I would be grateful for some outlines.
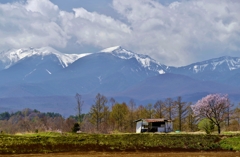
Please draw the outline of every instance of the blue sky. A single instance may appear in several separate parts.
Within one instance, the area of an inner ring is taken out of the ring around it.
[[[226,55],[240,57],[240,0],[180,0],[178,1],[172,0],[76,0],[0,0],[0,51],[14,48],[31,47],[39,47],[50,46],[64,53],[79,53],[96,52],[105,48],[120,45],[125,48],[134,52],[148,55],[161,63],[168,65],[181,66],[195,62]]]

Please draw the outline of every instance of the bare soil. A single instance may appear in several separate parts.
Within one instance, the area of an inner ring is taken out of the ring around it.
[[[86,153],[78,152],[62,153],[42,154],[28,154],[8,155],[0,155],[0,156],[7,157],[240,157],[240,153],[238,152],[175,152],[155,153],[147,152],[149,153],[135,152],[100,152],[102,153],[98,152],[91,151],[93,152],[84,152]]]

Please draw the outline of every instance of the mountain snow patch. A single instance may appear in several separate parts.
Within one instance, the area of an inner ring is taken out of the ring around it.
[[[4,67],[2,68],[7,69],[18,62],[19,61],[27,57],[31,57],[37,55],[37,56],[41,56],[43,57],[49,55],[55,55],[58,59],[62,66],[64,68],[68,67],[69,64],[71,64],[80,58],[84,57],[91,54],[92,53],[80,54],[65,54],[58,51],[50,47],[44,47],[40,48],[30,48],[14,49],[0,53],[0,62],[2,62],[4,66]]]
[[[204,64],[200,65],[194,65],[193,67],[193,71],[194,73],[198,73],[204,71],[204,69],[209,65],[207,64]],[[190,69],[191,69],[191,68],[190,67]]]
[[[99,84],[102,84],[102,77],[100,76],[98,77],[99,81]]]
[[[37,70],[35,69],[33,70],[24,76],[26,77],[30,75],[35,71]]]
[[[116,46],[108,48],[107,48],[100,51],[101,52],[105,52],[110,53],[114,51],[115,50],[120,48],[120,46]]]
[[[46,68],[46,70],[51,76],[52,73],[48,70]]]
[[[141,66],[150,70],[158,72],[160,71],[164,73],[167,67],[163,65],[162,65],[147,55],[138,54],[127,50],[123,48],[120,46],[114,46],[116,47],[112,47],[99,51],[102,53],[110,53],[114,56],[123,59],[130,59],[135,58]]]
[[[187,66],[183,67],[182,68],[190,71],[194,73],[199,73],[207,71],[220,71],[218,72],[229,71],[240,69],[240,58],[238,57],[223,56],[223,57],[216,58],[200,62],[195,63]]]
[[[163,70],[159,70],[159,74],[165,74],[165,71]]]

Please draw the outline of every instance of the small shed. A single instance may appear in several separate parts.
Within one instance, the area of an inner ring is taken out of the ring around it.
[[[160,119],[139,119],[133,122],[136,122],[136,133],[151,132],[163,132],[167,133],[168,132],[172,132],[173,130],[173,125],[172,120]]]

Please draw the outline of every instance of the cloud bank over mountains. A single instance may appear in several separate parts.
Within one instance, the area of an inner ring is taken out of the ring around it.
[[[165,64],[177,66],[184,65],[201,60],[227,55],[234,56],[239,56],[240,48],[240,1],[236,0],[188,0],[176,1],[166,5],[154,0],[112,0],[111,6],[117,13],[119,17],[113,17],[95,12],[91,12],[79,6],[74,7],[71,12],[62,10],[55,4],[48,0],[29,0],[25,1],[17,1],[13,3],[0,3],[0,51],[12,48],[51,46],[58,49],[65,49],[74,45],[80,46],[79,52],[68,52],[71,53],[80,53],[82,48],[86,46],[101,49],[117,45],[121,45],[126,48],[144,54],[150,55],[158,61]]]

